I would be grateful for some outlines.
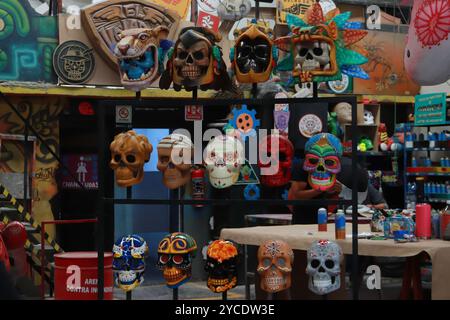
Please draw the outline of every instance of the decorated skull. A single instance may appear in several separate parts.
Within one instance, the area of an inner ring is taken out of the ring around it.
[[[117,286],[125,291],[129,291],[132,290],[138,286],[144,281],[145,259],[149,250],[146,242],[140,235],[127,235],[117,240],[113,247],[113,270],[115,274],[115,282]]]
[[[237,271],[238,249],[236,244],[231,241],[223,240],[215,240],[207,247],[207,260],[205,265],[205,269],[209,274],[207,285],[210,290],[217,293],[225,292],[233,288],[237,285]]]
[[[294,149],[293,145],[285,135],[272,134],[264,137],[261,141],[259,147],[259,151],[260,155],[258,165],[261,169],[261,183],[266,186],[271,187],[278,187],[286,185],[291,179],[291,172],[292,162],[294,155]],[[265,174],[265,171],[272,171],[272,174]],[[261,161],[267,159],[267,161]]]
[[[159,26],[153,29],[143,28],[139,28],[124,30],[119,34],[120,39],[114,50],[114,54],[117,58],[119,62],[119,69],[121,82],[124,87],[135,91],[139,91],[148,87],[161,73],[163,69],[162,63],[168,48],[170,41],[165,40],[169,32],[168,28],[164,26]]]
[[[311,187],[317,190],[325,191],[333,187],[336,182],[336,175],[341,171],[341,165],[340,158],[343,152],[343,148],[339,139],[333,135],[328,133],[322,133],[312,136],[305,145],[305,158],[303,166],[303,169],[309,173],[308,180]]]
[[[149,161],[153,147],[149,142],[146,136],[138,134],[135,131],[132,130],[119,134],[115,136],[114,140],[110,145],[111,157],[110,166],[115,172],[116,182],[119,187],[128,187],[140,183],[144,176],[144,172],[143,168],[145,163]]]
[[[165,70],[160,80],[160,89],[168,89],[173,81],[174,90],[179,91],[183,87],[189,91],[195,88],[199,87],[203,90],[212,89],[226,89],[231,87],[231,81],[226,71],[226,67],[222,57],[222,49],[215,44],[221,40],[221,35],[207,28],[199,27],[188,27],[181,30],[179,38],[175,44],[173,51],[168,53],[169,59]]]
[[[331,69],[330,60],[330,44],[326,41],[313,41],[309,42],[298,42],[296,46],[296,55],[295,60],[296,68],[300,71],[325,71]]]
[[[271,293],[279,292],[290,288],[291,284],[291,274],[294,257],[293,251],[288,244],[280,240],[268,240],[259,247],[257,255],[258,257],[258,262],[257,271],[261,278],[260,285],[262,290]]]
[[[306,272],[309,276],[308,286],[311,291],[319,295],[322,295],[330,293],[339,289],[341,284],[340,277],[341,270],[340,265],[343,255],[341,248],[334,242],[327,240],[318,240],[313,243],[307,252],[307,265]]]
[[[205,149],[205,158],[206,168],[209,175],[209,180],[213,187],[220,189],[230,187],[236,182],[239,177],[240,168],[244,162],[244,151],[242,143],[235,137],[227,135],[221,135],[214,138],[209,142]]]
[[[170,189],[176,189],[188,183],[191,178],[191,174],[193,147],[193,143],[187,136],[174,133],[167,136],[160,141],[157,147],[158,157],[157,169],[163,173],[163,182],[166,187]]]
[[[158,260],[157,265],[159,269],[163,271],[163,276],[169,288],[177,288],[189,280],[191,276],[192,261],[196,254],[197,246],[196,242],[190,235],[179,232],[168,234],[161,240],[158,246]]]
[[[275,63],[273,51],[272,30],[266,27],[258,25],[257,23],[253,23],[242,29],[235,31],[236,42],[234,48],[231,49],[230,54],[230,60],[237,79],[241,83],[257,83],[267,81],[271,75],[272,69]]]
[[[374,121],[374,117],[371,111],[367,110],[364,110],[364,124],[370,125],[375,123]]]

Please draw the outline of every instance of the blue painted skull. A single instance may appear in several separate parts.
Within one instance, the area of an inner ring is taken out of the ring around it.
[[[140,235],[127,235],[117,240],[113,247],[113,269],[115,276],[115,282],[117,286],[125,291],[129,291],[132,290],[138,286],[144,281],[145,259],[148,254],[149,249],[145,240]]]

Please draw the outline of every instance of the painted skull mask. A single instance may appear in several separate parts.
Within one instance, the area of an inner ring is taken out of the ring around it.
[[[258,165],[261,169],[261,183],[266,186],[271,187],[279,187],[288,184],[291,179],[291,174],[292,162],[294,155],[294,147],[293,145],[286,136],[276,134],[265,136],[261,141],[259,147],[259,153],[260,155]],[[264,171],[267,171],[273,174],[264,174]]]
[[[212,89],[218,90],[231,88],[231,81],[227,73],[225,62],[223,61],[221,48],[215,44],[221,41],[221,35],[207,28],[199,27],[188,27],[181,30],[179,37],[172,51],[168,53],[169,59],[165,70],[160,80],[159,84],[161,89],[169,89],[173,81],[173,88],[179,92],[183,86],[188,91],[198,88],[203,90]]]
[[[166,187],[170,189],[175,189],[187,184],[191,178],[192,157],[193,151],[193,143],[187,136],[179,134],[172,134],[167,136],[160,141],[157,147],[158,153],[158,158],[157,169],[163,173],[163,182]]]
[[[340,265],[343,255],[340,246],[334,242],[327,240],[318,240],[313,243],[307,252],[307,265],[306,272],[309,276],[308,286],[311,291],[319,295],[322,295],[330,293],[339,289],[341,285],[340,274],[341,272]]]
[[[244,151],[242,143],[235,137],[227,135],[221,135],[214,138],[209,142],[205,149],[205,158],[206,168],[209,175],[209,180],[212,186],[219,189],[230,187],[238,180],[240,169],[244,161]]]
[[[207,282],[207,285],[210,290],[217,293],[225,292],[233,288],[237,285],[237,271],[238,249],[236,244],[231,241],[223,240],[215,240],[207,247],[207,260],[205,265],[205,269],[209,274]]]
[[[140,235],[127,235],[117,240],[113,247],[113,270],[115,274],[115,282],[118,287],[125,291],[129,291],[132,290],[138,286],[144,281],[145,259],[148,254],[149,249],[145,240]]]
[[[341,171],[341,163],[340,158],[343,152],[343,148],[339,139],[333,135],[328,133],[321,133],[315,135],[309,139],[305,145],[305,161],[304,159],[303,169],[309,173],[308,178],[308,182],[313,189],[325,191],[333,187],[336,182],[336,175]]]
[[[114,54],[117,58],[119,62],[119,69],[121,82],[124,87],[131,90],[138,91],[145,89],[154,81],[158,78],[162,70],[162,62],[164,58],[163,48],[160,48],[160,42],[168,37],[169,29],[163,26],[159,26],[152,29],[139,28],[124,30],[119,34],[120,39],[117,44],[114,50]]]
[[[236,79],[241,83],[255,83],[266,82],[270,77],[274,65],[273,42],[271,37],[272,33],[271,29],[253,23],[249,26],[238,31],[235,34],[236,39],[234,47],[230,52],[230,59],[236,75]]]
[[[279,292],[290,288],[291,284],[291,277],[292,267],[294,259],[294,255],[292,250],[286,242],[279,240],[268,240],[259,247],[257,255],[258,261],[257,271],[261,277],[260,284],[262,290],[271,293]]]
[[[138,134],[135,131],[132,130],[119,134],[115,136],[114,140],[110,145],[111,157],[110,166],[115,172],[116,184],[121,187],[129,187],[139,183],[143,180],[144,174],[144,164],[149,161],[153,147],[149,142],[146,136]]]
[[[189,280],[192,272],[192,261],[196,254],[197,248],[196,241],[188,234],[178,232],[176,233],[168,234],[161,240],[158,246],[158,260],[157,265],[159,269],[163,271],[163,276],[169,288],[177,288]]]

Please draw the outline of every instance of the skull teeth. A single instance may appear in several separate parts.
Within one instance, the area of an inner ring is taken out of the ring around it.
[[[195,66],[186,66],[181,69],[181,73],[183,77],[193,79],[197,78],[201,76],[201,71],[199,67]]]

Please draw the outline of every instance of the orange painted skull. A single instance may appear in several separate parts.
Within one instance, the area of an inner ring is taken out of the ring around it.
[[[139,183],[143,180],[144,174],[144,164],[149,161],[153,147],[149,142],[146,136],[138,134],[135,131],[132,130],[116,135],[110,146],[111,156],[110,167],[115,171],[116,181],[117,185],[121,187],[129,187]]]

